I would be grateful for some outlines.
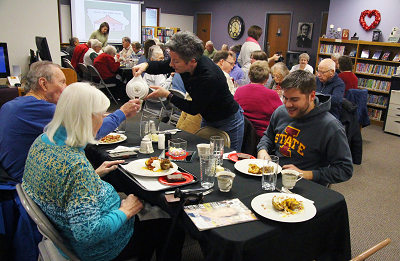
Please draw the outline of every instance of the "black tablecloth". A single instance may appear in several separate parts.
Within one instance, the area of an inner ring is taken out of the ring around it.
[[[310,220],[299,223],[284,223],[270,220],[256,214],[259,220],[250,222],[232,225],[203,231],[199,231],[186,214],[181,215],[180,224],[184,226],[193,238],[198,239],[206,260],[351,260],[350,236],[347,207],[344,197],[339,193],[307,180],[301,179],[292,191],[314,201],[317,212],[316,216]],[[224,160],[224,167],[234,171],[236,175],[231,191],[227,193],[220,192],[215,181],[214,192],[204,197],[204,202],[220,201],[224,199],[238,198],[251,210],[251,200],[258,195],[266,193],[261,187],[261,179],[241,173],[234,169],[234,163],[228,160]],[[130,176],[119,169],[103,178],[112,184],[118,191],[122,191],[128,194],[132,193],[142,199],[159,206],[174,217],[178,211],[177,207],[166,206],[164,199],[164,191],[150,192],[144,190],[134,182]],[[86,155],[96,168],[105,160],[110,160],[104,150],[115,148],[117,144],[111,145],[87,145]],[[117,145],[138,146],[140,142],[139,129],[139,123],[127,125],[127,133],[128,139]],[[207,141],[192,134],[183,131],[171,136],[188,140],[188,150],[196,150],[196,144],[203,143]],[[182,168],[199,177],[199,159],[197,155],[192,163],[178,163]],[[139,154],[138,158],[146,158],[159,155],[161,151],[156,148],[158,144],[154,143],[154,154],[148,155]],[[184,188],[201,187],[199,183],[188,185]],[[171,129],[169,125],[161,124],[160,129]],[[279,174],[277,186],[281,186],[281,179]]]

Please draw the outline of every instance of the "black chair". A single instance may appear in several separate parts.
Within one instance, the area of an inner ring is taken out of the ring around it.
[[[79,63],[78,66],[82,73],[82,79],[85,81],[92,81],[92,78],[90,73],[86,65],[82,63]]]
[[[243,141],[241,149],[241,152],[252,155],[252,156],[257,157],[257,146],[260,140],[254,127],[252,123],[248,118],[244,116],[244,130]]]
[[[16,87],[11,87],[9,88],[1,88],[0,91],[0,107],[1,109],[2,105],[9,101],[14,99],[19,96],[18,88]]]
[[[91,65],[87,65],[87,68],[92,78],[96,79],[100,79],[98,83],[94,82],[92,83],[99,89],[105,88],[116,104],[118,105],[118,103],[116,99],[114,97],[109,89],[109,88],[118,86],[114,83],[106,84],[95,67]]]
[[[63,65],[65,68],[69,68],[73,70],[74,70],[77,75],[78,81],[82,81],[82,79],[78,73],[75,69],[70,61],[71,60],[69,60],[66,58],[62,58],[63,64]]]
[[[175,126],[176,126],[177,123],[180,117],[182,111],[171,103],[171,107],[169,119],[168,124]],[[178,90],[173,89],[169,89],[170,92],[174,95],[183,99],[184,99],[186,95],[182,92]]]

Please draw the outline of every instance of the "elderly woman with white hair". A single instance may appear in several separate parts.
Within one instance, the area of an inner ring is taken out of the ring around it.
[[[307,53],[302,53],[299,57],[299,64],[295,65],[291,68],[290,73],[297,70],[305,70],[311,72],[309,73],[313,73],[313,68],[312,66],[308,64],[310,57]]]
[[[150,86],[160,86],[169,89],[170,86],[172,81],[173,76],[171,76],[167,78],[167,74],[158,74],[156,75],[145,73],[143,77],[143,78],[147,83]],[[162,61],[164,60],[164,56],[163,51],[160,46],[156,45],[155,45],[149,48],[149,60],[152,61]]]
[[[281,84],[283,80],[289,73],[289,71],[285,64],[282,62],[278,62],[271,67],[271,73],[273,76],[273,80],[270,85],[269,88],[275,90],[281,98],[282,100],[283,98],[283,94],[281,86]]]
[[[64,244],[82,260],[105,260],[120,259],[124,260],[139,255],[144,251],[142,241],[146,241],[148,249],[154,246],[154,241],[164,240],[163,236],[156,232],[146,231],[147,235],[142,236],[136,232],[135,215],[143,209],[143,203],[133,194],[128,195],[123,201],[112,186],[100,178],[115,169],[121,161],[104,162],[100,167],[95,170],[86,157],[84,149],[88,143],[96,143],[95,136],[103,121],[103,116],[110,104],[109,100],[101,91],[87,83],[74,83],[67,87],[61,95],[52,120],[45,128],[45,132],[36,139],[30,149],[26,163],[22,185],[27,194],[34,200],[59,231],[64,239]],[[137,100],[137,110],[141,106]]]
[[[332,53],[331,58],[335,63],[335,71],[338,75],[341,72],[339,68],[339,62],[338,62],[340,57],[343,56],[339,53]]]

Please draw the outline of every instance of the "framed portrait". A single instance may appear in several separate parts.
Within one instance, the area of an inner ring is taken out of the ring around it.
[[[313,23],[299,22],[298,26],[297,41],[297,47],[310,48],[311,48],[312,41],[312,37]]]

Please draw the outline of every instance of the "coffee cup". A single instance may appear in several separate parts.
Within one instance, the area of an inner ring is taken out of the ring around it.
[[[303,178],[302,174],[295,170],[283,170],[281,171],[282,177],[282,183],[284,187],[288,189],[292,189],[296,184],[296,182]]]
[[[229,192],[232,187],[235,174],[230,171],[224,170],[226,171],[221,171],[216,174],[216,175],[218,182],[218,186],[221,192]]]
[[[198,144],[197,145],[198,153],[199,157],[200,157],[204,155],[210,154],[211,153],[211,149],[210,144],[202,143]]]

